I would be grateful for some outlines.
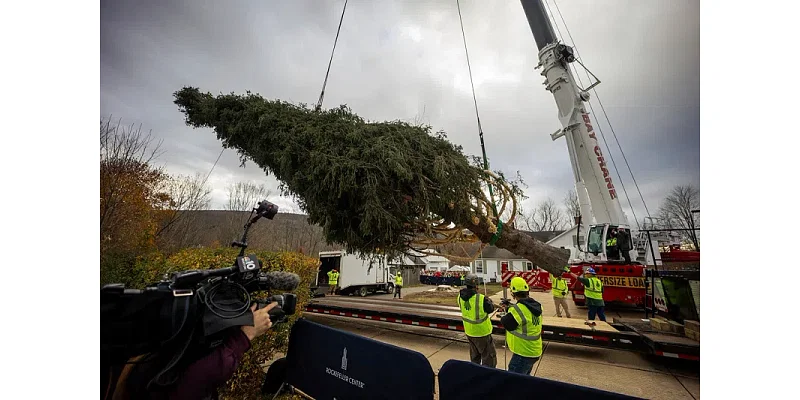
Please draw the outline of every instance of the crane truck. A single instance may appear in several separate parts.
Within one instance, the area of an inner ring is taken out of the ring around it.
[[[520,0],[539,49],[539,67],[546,78],[545,84],[556,100],[562,128],[552,135],[553,139],[566,138],[582,215],[587,217],[576,222],[586,233],[588,243],[579,260],[573,260],[569,268],[579,276],[591,265],[605,282],[604,298],[609,302],[618,301],[632,303],[644,301],[647,270],[642,262],[623,262],[608,256],[607,241],[609,233],[618,228],[628,226],[627,219],[620,206],[614,181],[610,174],[596,136],[592,121],[584,105],[589,98],[588,91],[591,86],[583,90],[576,85],[568,65],[575,60],[572,48],[557,42],[541,0]],[[544,340],[564,343],[641,352],[666,357],[699,361],[699,341],[678,335],[654,331],[648,326],[627,321],[599,322],[597,328],[575,323],[572,319],[544,318],[542,334]],[[455,331],[464,331],[460,310],[454,306],[416,304],[412,307],[399,306],[387,300],[362,299],[346,302],[336,298],[315,300],[307,305],[306,312]],[[657,263],[658,242],[657,238],[644,243],[650,251],[647,263]],[[582,285],[578,282],[571,282],[573,299],[579,305],[585,302]],[[502,324],[496,319],[492,319],[493,333],[504,334]],[[537,279],[531,273],[503,270],[503,281],[509,279],[507,272],[532,275],[530,279]],[[675,252],[674,258],[688,258]]]
[[[631,262],[622,261],[609,256],[608,240],[613,232],[622,227],[630,232],[630,226],[620,203],[616,185],[597,137],[598,132],[586,107],[590,97],[589,91],[600,82],[597,80],[586,88],[579,87],[569,65],[577,60],[573,48],[558,41],[543,4],[541,0],[521,0],[522,5],[539,51],[539,63],[537,67],[545,78],[544,85],[553,96],[557,106],[561,128],[551,135],[552,140],[565,139],[572,169],[576,191],[579,202],[580,216],[577,221],[579,238],[582,230],[586,235],[585,248],[579,248],[579,258],[570,262],[571,271],[579,276],[592,266],[604,284],[604,301],[626,303],[647,307],[647,277],[657,278],[659,287],[663,279],[674,279],[672,286],[690,287],[676,282],[683,280],[689,282],[691,278],[675,276],[653,276],[658,271],[648,271],[646,264],[657,265],[658,242],[649,235],[639,235],[639,241],[644,247],[644,264],[637,260],[639,253],[633,245],[629,255]],[[573,301],[580,306],[585,304],[584,287],[578,282],[571,282]],[[670,296],[664,296],[662,286],[660,291],[655,290],[651,303],[656,302],[662,310],[668,309]],[[687,319],[699,320],[699,308],[696,316],[686,304],[678,304],[677,308],[689,310]],[[697,291],[690,298],[699,299],[699,271],[694,285],[690,286]],[[631,239],[632,245],[635,237],[632,233]]]

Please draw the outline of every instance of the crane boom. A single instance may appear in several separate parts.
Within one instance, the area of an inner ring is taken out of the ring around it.
[[[539,63],[536,67],[542,69],[541,74],[545,77],[544,86],[553,94],[557,107],[561,128],[550,136],[555,140],[565,137],[572,168],[585,232],[590,236],[589,244],[592,245],[591,230],[594,226],[603,225],[599,238],[595,239],[595,251],[588,250],[593,253],[605,253],[605,239],[609,227],[614,228],[621,225],[628,225],[627,217],[622,210],[615,185],[597,137],[597,133],[584,103],[589,100],[589,92],[579,87],[569,67],[569,63],[576,61],[572,47],[559,43],[541,0],[520,0],[538,48]]]

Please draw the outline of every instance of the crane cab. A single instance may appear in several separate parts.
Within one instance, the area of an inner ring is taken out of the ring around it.
[[[605,224],[590,225],[587,235],[587,247],[586,251],[595,257],[602,261],[614,261],[622,259],[620,249],[608,246],[616,241],[616,235],[617,229],[621,226],[607,223]],[[613,253],[609,258],[609,249]],[[623,226],[626,230],[629,228]]]

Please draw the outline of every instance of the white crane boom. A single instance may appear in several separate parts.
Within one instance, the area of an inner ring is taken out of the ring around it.
[[[584,89],[579,87],[568,65],[576,60],[572,48],[558,42],[541,0],[521,0],[522,5],[539,50],[539,63],[536,68],[541,68],[541,74],[545,77],[544,86],[553,94],[558,110],[558,115],[562,128],[551,135],[553,140],[565,137],[574,177],[576,190],[580,206],[582,228],[588,238],[585,252],[590,253],[602,260],[606,260],[606,242],[609,232],[620,226],[629,227],[627,217],[622,210],[616,187],[597,137],[597,132],[585,105],[589,98],[589,90],[600,82],[599,81]]]
[[[539,53],[540,63],[536,68],[542,68],[542,74],[546,79],[544,83],[546,87],[554,96],[558,109],[562,129],[551,135],[554,141],[564,135],[573,169],[582,215],[594,218],[586,223],[602,224],[627,225],[627,220],[619,203],[614,181],[610,173],[593,125],[584,103],[589,97],[588,93],[582,90],[575,84],[575,80],[564,59],[574,59],[571,49],[565,45],[554,42],[544,47]]]

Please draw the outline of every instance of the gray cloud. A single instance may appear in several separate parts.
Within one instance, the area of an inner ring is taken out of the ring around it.
[[[166,152],[161,159],[172,173],[207,173],[222,148],[211,131],[187,128],[170,95],[185,84],[213,92],[256,91],[267,97],[314,104],[319,95],[343,0],[244,1],[102,1],[101,5],[101,117],[111,114],[127,123],[141,123],[164,141]],[[597,90],[651,212],[672,185],[686,183],[699,184],[699,3],[694,0],[676,0],[655,2],[570,0],[557,2],[584,63],[603,81]],[[386,1],[350,0],[326,91],[325,107],[348,104],[354,111],[371,120],[420,118],[437,129],[447,130],[449,138],[471,154],[481,153],[455,1]],[[564,141],[551,141],[549,135],[559,127],[553,97],[543,88],[537,65],[536,46],[519,2],[463,0],[461,4],[487,149],[493,167],[510,173],[519,170],[529,185],[530,204],[550,195],[558,201],[574,185]],[[243,179],[278,184],[252,163],[242,170],[235,152],[227,150],[209,179],[214,188],[214,207],[223,206],[226,185]],[[645,213],[613,137],[595,98],[593,119],[603,130],[639,218]],[[557,12],[554,16],[566,41],[571,42]],[[588,80],[578,65],[584,85]]]

